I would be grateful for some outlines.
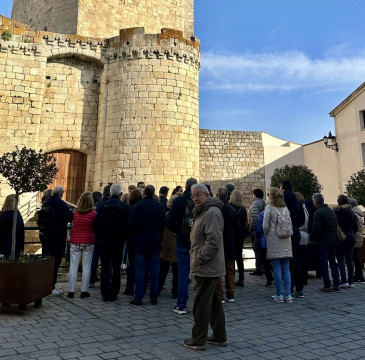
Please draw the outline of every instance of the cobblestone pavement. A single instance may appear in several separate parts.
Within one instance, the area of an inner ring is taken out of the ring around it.
[[[80,299],[77,292],[74,299],[68,299],[65,295],[44,298],[42,308],[36,309],[30,306],[24,311],[18,311],[16,306],[0,309],[0,359],[40,359],[54,360],[61,359],[151,359],[243,359],[247,360],[266,359],[319,359],[323,360],[344,359],[365,359],[365,284],[357,284],[355,289],[345,289],[338,293],[322,293],[318,291],[322,284],[320,279],[311,278],[305,289],[305,298],[295,299],[292,304],[271,302],[270,297],[275,291],[264,287],[264,277],[251,276],[246,272],[245,287],[236,289],[235,303],[224,304],[228,337],[228,346],[224,348],[208,345],[206,351],[199,352],[183,347],[182,342],[190,336],[192,324],[193,283],[190,287],[190,297],[186,315],[178,315],[172,311],[175,301],[171,297],[167,285],[162,293],[157,306],[153,306],[146,300],[142,307],[133,306],[128,303],[130,297],[121,294],[116,302],[102,302],[98,286],[90,290],[91,298]],[[67,282],[59,285],[67,293]]]

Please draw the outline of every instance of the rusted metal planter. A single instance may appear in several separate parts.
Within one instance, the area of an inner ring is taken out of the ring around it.
[[[52,293],[53,284],[54,258],[47,258],[31,263],[0,263],[0,303],[9,304],[20,304],[24,305],[35,302],[35,307],[40,306],[43,297],[47,296]]]

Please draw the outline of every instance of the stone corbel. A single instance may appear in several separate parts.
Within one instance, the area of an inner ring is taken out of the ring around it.
[[[182,56],[177,52],[176,52],[173,54],[177,56],[176,57],[177,61],[181,62],[183,58],[183,56]]]
[[[186,64],[190,64],[190,58],[186,56],[188,55],[184,54],[183,57],[184,57],[184,61]]]
[[[166,50],[163,52],[166,54],[166,58],[169,60],[173,60],[173,55],[170,51]]]
[[[145,55],[146,53],[146,58],[149,59],[153,59],[154,57],[154,53],[150,50],[144,50]]]
[[[19,48],[13,45],[8,45],[9,49],[10,48],[12,53],[14,54],[18,54],[19,52]]]
[[[138,59],[142,59],[143,57],[141,51],[134,50],[132,51],[133,57],[133,58]]]

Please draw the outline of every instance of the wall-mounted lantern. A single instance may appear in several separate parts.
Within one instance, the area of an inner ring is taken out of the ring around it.
[[[336,140],[336,136],[332,135],[331,130],[328,135],[327,137],[326,134],[323,138],[323,141],[326,147],[336,151],[337,153],[339,148],[337,143]],[[329,143],[330,141],[330,145]]]

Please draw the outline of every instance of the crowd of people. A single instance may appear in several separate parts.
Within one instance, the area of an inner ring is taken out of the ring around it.
[[[62,290],[56,287],[58,271],[65,251],[68,224],[73,222],[70,240],[70,267],[68,277],[69,289],[66,297],[75,298],[77,274],[82,256],[82,274],[80,298],[90,297],[89,289],[100,279],[100,289],[102,300],[106,302],[116,301],[120,292],[122,270],[127,272],[126,286],[122,293],[131,297],[130,305],[141,306],[149,287],[149,303],[156,305],[170,269],[172,273],[171,295],[176,301],[173,311],[180,315],[187,314],[188,289],[193,275],[196,290],[193,309],[194,321],[191,339],[185,340],[184,345],[195,350],[204,350],[206,342],[226,347],[226,336],[223,303],[235,303],[235,287],[244,287],[244,264],[242,253],[245,238],[249,236],[255,255],[255,269],[250,275],[267,277],[265,286],[275,288],[275,293],[271,298],[272,302],[292,303],[293,297],[304,298],[304,287],[308,280],[308,243],[316,244],[316,270],[323,280],[322,292],[336,292],[346,288],[355,288],[354,282],[364,282],[360,250],[362,245],[364,216],[356,201],[342,194],[338,196],[338,205],[332,209],[324,203],[323,195],[318,193],[305,200],[302,194],[294,192],[290,181],[284,180],[280,188],[270,187],[265,202],[263,189],[254,189],[250,206],[246,208],[240,191],[232,183],[219,188],[215,197],[211,191],[209,185],[199,184],[195,178],[188,178],[184,189],[178,185],[168,198],[169,189],[165,186],[161,187],[157,196],[154,186],[140,182],[136,185],[130,185],[124,195],[120,184],[109,184],[100,192],[83,192],[73,212],[62,198],[64,191],[60,185],[44,192],[38,218],[43,255],[54,256],[53,295],[62,295]],[[0,254],[10,255],[12,221],[14,214],[15,196],[9,194],[0,213]],[[24,246],[24,227],[22,216],[17,214],[16,256],[19,256]],[[213,335],[208,337],[209,323],[213,330]],[[99,263],[101,268],[99,279],[97,273]],[[329,275],[330,267],[332,280]]]

